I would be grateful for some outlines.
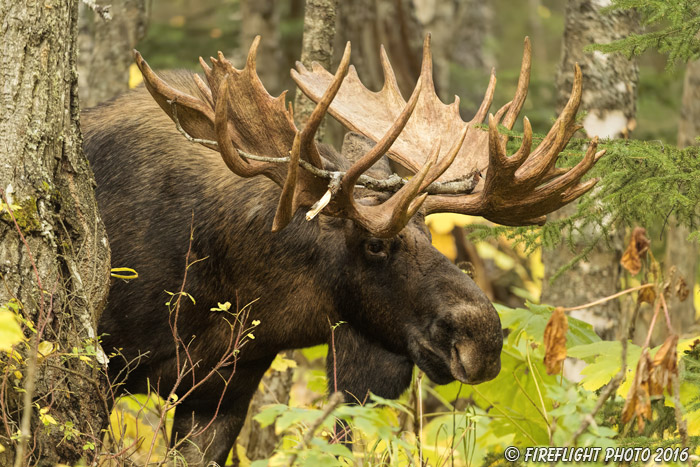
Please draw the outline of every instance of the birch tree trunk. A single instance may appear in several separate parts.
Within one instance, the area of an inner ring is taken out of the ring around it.
[[[600,11],[606,2],[595,0],[568,0],[561,61],[557,78],[558,96],[558,108],[562,108],[569,96],[573,79],[574,63],[578,62],[583,72],[583,92],[581,110],[589,112],[582,123],[588,136],[617,137],[626,135],[635,127],[636,95],[638,72],[636,62],[618,54],[584,53],[582,48],[591,43],[605,43],[628,36],[638,28],[638,20],[635,14],[628,12],[618,12],[603,15]],[[586,259],[579,262],[551,284],[547,283],[553,274],[570,261],[574,255],[567,245],[542,252],[545,266],[545,281],[542,302],[564,306],[578,305],[613,294],[618,290],[620,279],[620,268],[619,263],[622,253],[623,233],[610,224],[611,234],[606,238],[602,238]],[[614,339],[621,313],[619,302],[614,300],[601,305],[572,313],[575,317],[593,324],[597,333],[604,339]],[[577,254],[587,245],[599,238],[603,233],[592,229],[574,240]],[[575,210],[575,206],[568,206],[553,214],[551,218],[560,218],[569,215]]]
[[[3,421],[0,425],[0,442],[6,449],[0,456],[0,465],[53,465],[60,463],[74,465],[83,457],[90,463],[96,459],[108,414],[102,394],[105,390],[104,367],[106,360],[96,339],[97,320],[107,297],[109,274],[109,248],[94,196],[94,177],[81,149],[76,54],[78,2],[53,0],[36,1],[0,0],[0,88],[0,192],[14,212],[0,209],[0,304],[17,303],[27,341],[14,347],[22,360],[2,358],[4,378],[0,395]]]

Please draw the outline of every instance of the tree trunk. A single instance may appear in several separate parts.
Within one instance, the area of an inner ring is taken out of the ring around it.
[[[289,74],[283,59],[282,49],[280,45],[280,15],[277,0],[241,0],[240,5],[242,22],[241,26],[240,55],[242,59],[239,63],[244,64],[249,46],[257,35],[261,35],[261,42],[257,57],[257,67],[258,75],[268,91],[272,95],[278,95],[283,90],[284,73]]]
[[[94,179],[81,148],[76,57],[78,2],[0,0],[0,17],[4,26],[0,30],[0,82],[2,86],[0,106],[0,192],[12,207],[13,215],[6,208],[0,211],[0,304],[19,303],[19,314],[28,340],[14,347],[21,360],[5,358],[0,396],[3,421],[0,425],[0,442],[6,449],[0,456],[0,465],[33,465],[76,464],[83,456],[90,463],[96,459],[107,414],[103,395],[105,391],[104,366],[107,360],[96,340],[97,322],[107,296],[109,277],[109,252],[105,230],[98,213],[93,191]],[[21,428],[21,437],[11,439]]]
[[[618,137],[628,134],[635,126],[636,91],[638,71],[636,63],[619,54],[583,53],[583,47],[594,42],[605,43],[627,36],[636,30],[638,23],[637,15],[627,12],[600,14],[601,3],[593,0],[568,0],[561,62],[557,78],[558,94],[558,108],[562,108],[568,98],[573,80],[574,63],[578,62],[583,72],[583,92],[581,109],[589,112],[583,122],[587,136]],[[566,245],[542,252],[545,266],[545,283],[542,302],[564,306],[578,305],[613,294],[618,290],[620,279],[620,260],[623,247],[623,232],[611,225],[609,238],[602,238],[587,258],[579,262],[549,285],[548,279],[575,256]],[[571,313],[576,317],[592,324],[600,336],[605,339],[614,339],[621,313],[619,302],[614,300],[602,305]],[[588,244],[599,239],[604,233],[591,229],[578,238],[573,238],[577,254]],[[560,218],[569,215],[575,210],[575,206],[568,206],[553,214],[551,218]]]
[[[351,2],[340,2],[338,18],[339,25],[336,40],[336,57],[340,57],[346,41],[351,41],[353,50],[352,62],[355,66],[363,82],[367,87],[378,91],[384,83],[383,71],[380,62],[380,45],[384,46],[395,72],[399,88],[406,99],[410,95],[420,73],[422,42],[422,27],[415,17],[415,10],[412,0],[398,0],[379,2],[368,0],[359,0]]]
[[[80,4],[79,58],[78,62],[81,104],[81,108],[88,108],[110,99],[128,89],[129,69],[133,62],[132,51],[140,40],[145,37],[148,23],[147,0],[109,0],[101,2],[110,5],[111,20],[106,20],[96,14],[84,3]]]
[[[494,65],[493,60],[484,50],[484,44],[491,31],[492,4],[478,0],[465,0],[458,2],[451,0],[413,0],[416,7],[416,16],[420,23],[425,34],[430,33],[432,37],[432,43],[434,70],[434,79],[439,95],[444,102],[453,101],[455,85],[451,81],[451,66],[456,65],[469,72],[481,71]],[[483,93],[472,83],[469,87],[459,89],[461,97],[467,98],[467,102],[475,102],[477,108],[483,98]]]
[[[306,66],[310,68],[311,62],[316,62],[332,72],[331,68],[336,30],[336,19],[338,0],[306,0],[304,23],[304,29],[300,61]],[[302,126],[307,121],[315,107],[314,103],[304,95],[302,91],[297,89],[294,108],[295,112],[295,121]],[[324,129],[322,124],[315,135],[318,140],[322,140]]]
[[[698,144],[695,138],[700,136],[700,61],[689,62],[686,68],[682,100],[681,115],[677,142],[679,147],[685,147]],[[686,241],[690,233],[688,227],[680,226],[671,221],[666,237],[666,264],[676,266],[679,274],[685,279],[691,292],[695,282],[698,269],[698,260],[700,252],[696,243]],[[686,301],[680,302],[676,294],[671,294],[668,305],[673,311],[671,318],[674,329],[680,334],[687,330],[695,323],[696,314],[692,292]]]

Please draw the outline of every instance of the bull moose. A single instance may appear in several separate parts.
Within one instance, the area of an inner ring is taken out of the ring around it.
[[[496,87],[493,73],[481,105],[471,122],[461,120],[458,100],[445,106],[434,92],[429,36],[424,43],[422,71],[408,102],[401,95],[385,51],[380,52],[386,82],[379,93],[364,88],[350,62],[349,42],[335,76],[315,64],[310,71],[299,64],[291,74],[298,85],[318,105],[302,129],[295,127],[291,106],[285,107],[285,94],[275,98],[268,94],[255,72],[259,38],[252,43],[244,69],[238,70],[220,54],[208,65],[201,59],[204,76],[183,72],[155,74],[137,51],[134,55],[146,84],[83,114],[84,147],[96,175],[98,201],[109,235],[114,265],[133,267],[140,275],[134,282],[114,282],[99,327],[105,350],[119,349],[122,358],[113,357],[108,370],[113,380],[128,373],[119,391],[146,392],[148,384],[166,397],[176,381],[185,346],[192,372],[177,389],[185,392],[218,363],[230,345],[230,318],[216,303],[228,300],[251,304],[249,319],[256,320],[255,339],[248,341],[233,364],[223,365],[176,408],[172,437],[179,440],[197,426],[210,428],[181,449],[187,460],[224,463],[245,419],[248,406],[262,376],[279,351],[330,342],[330,323],[347,322],[335,330],[335,363],[328,372],[348,401],[361,400],[370,391],[386,398],[396,398],[409,386],[414,363],[439,385],[456,380],[473,385],[497,376],[503,339],[499,317],[489,300],[468,276],[432,247],[424,216],[438,211],[478,215],[505,225],[544,223],[545,215],[587,192],[597,180],[579,181],[601,155],[593,140],[580,164],[565,171],[554,166],[558,155],[578,128],[574,119],[581,97],[581,72],[577,66],[570,100],[542,142],[532,150],[532,130],[526,118],[521,149],[509,157],[498,124],[512,128],[525,99],[529,82],[530,46],[526,38],[521,74],[514,99],[488,118],[488,132],[479,127],[487,115]],[[315,141],[315,132],[326,113],[373,142],[364,154],[343,154]],[[186,291],[197,301],[183,300],[175,324],[182,339],[175,344],[163,290],[179,290],[188,256]],[[414,175],[407,180],[392,174],[385,157]]]

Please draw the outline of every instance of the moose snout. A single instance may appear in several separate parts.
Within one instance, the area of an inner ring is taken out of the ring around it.
[[[453,335],[449,366],[452,376],[459,381],[470,384],[478,384],[495,378],[499,373],[501,366],[500,356],[503,344],[503,336],[499,315],[489,301],[477,307],[469,307],[467,312],[459,315],[462,321],[462,329],[467,331],[458,332]]]
[[[496,353],[481,353],[477,350],[474,342],[470,340],[455,343],[451,351],[450,368],[452,374],[455,379],[467,384],[478,384],[495,378],[498,374],[501,368],[500,351]]]

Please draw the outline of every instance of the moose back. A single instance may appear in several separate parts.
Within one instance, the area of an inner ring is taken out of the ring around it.
[[[379,94],[364,89],[349,63],[349,45],[335,76],[318,67],[292,73],[300,86],[318,105],[305,127],[297,130],[283,97],[271,98],[255,74],[256,39],[243,70],[237,70],[221,56],[203,67],[205,80],[188,72],[154,73],[137,53],[136,58],[146,85],[83,113],[84,147],[96,176],[98,201],[109,236],[114,266],[129,266],[140,274],[133,282],[114,281],[99,327],[106,352],[113,352],[108,373],[120,392],[146,392],[149,387],[165,397],[174,389],[181,400],[176,408],[171,445],[188,436],[193,442],[178,446],[189,462],[215,461],[222,465],[241,428],[258,382],[279,351],[330,342],[332,325],[344,321],[334,332],[335,358],[329,357],[329,381],[351,401],[364,399],[369,390],[385,398],[396,398],[409,386],[414,363],[439,385],[456,380],[473,385],[498,375],[503,334],[497,312],[471,279],[431,246],[430,234],[424,223],[424,214],[443,211],[476,214],[511,225],[541,222],[545,214],[586,192],[596,181],[578,182],[599,156],[593,142],[581,164],[563,174],[553,167],[556,157],[576,129],[574,118],[580,95],[580,70],[570,101],[545,140],[531,151],[531,131],[526,119],[523,147],[509,158],[496,125],[512,126],[525,98],[529,76],[528,42],[516,98],[489,119],[489,133],[475,127],[488,112],[496,79],[492,78],[482,105],[472,122],[462,122],[455,103],[447,107],[438,100],[432,84],[432,68],[427,38],[421,76],[408,103],[399,94],[388,60],[381,51],[387,84]],[[347,158],[313,140],[316,128],[326,112],[377,143],[362,155]],[[390,174],[379,161],[386,155],[416,174],[378,192],[365,175],[386,179]],[[180,291],[188,292],[175,309],[163,304]],[[241,339],[241,332],[253,326],[254,339]],[[235,304],[228,310],[218,304],[228,301]]]

